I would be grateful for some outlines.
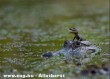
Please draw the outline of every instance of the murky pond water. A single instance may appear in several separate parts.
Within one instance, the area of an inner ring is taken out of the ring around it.
[[[91,41],[93,43],[101,47],[102,50],[100,54],[93,58],[88,64],[92,63],[100,65],[105,62],[109,62],[109,57],[107,56],[103,56],[103,54],[108,54],[109,52],[108,48],[109,44],[109,20],[108,9],[109,9],[108,5],[108,0],[99,0],[101,1],[95,0],[91,0],[93,1],[87,0],[83,0],[85,1],[79,0],[71,0],[65,1],[67,0],[61,1],[63,0],[49,1],[51,0],[46,1],[40,0],[42,1],[36,0],[27,0],[27,2],[23,1],[13,0],[8,1],[6,0],[1,0],[0,3],[0,70],[1,78],[3,74],[34,74],[43,73],[50,74],[48,73],[57,74],[64,74],[67,76],[63,79],[66,79],[81,78],[80,75],[75,74],[72,72],[77,72],[82,69],[86,65],[83,65],[83,67],[76,66],[74,63],[70,64],[65,63],[65,61],[60,59],[56,59],[52,58],[47,60],[41,58],[41,53],[42,54],[48,51],[56,51],[62,48],[64,41],[68,39],[69,40],[73,39],[73,35],[70,34],[68,30],[70,27],[74,27],[78,29],[81,35],[85,37],[86,39]],[[99,76],[99,78],[102,77],[102,79],[105,79],[105,76]],[[37,78],[32,78],[35,79],[39,79]]]

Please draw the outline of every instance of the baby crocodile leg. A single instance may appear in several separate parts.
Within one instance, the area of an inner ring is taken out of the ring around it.
[[[80,35],[79,37],[78,30],[74,28],[70,28],[69,31],[70,29],[70,33],[74,34],[74,37],[73,42],[76,38],[77,41],[84,41],[86,39],[83,39]]]

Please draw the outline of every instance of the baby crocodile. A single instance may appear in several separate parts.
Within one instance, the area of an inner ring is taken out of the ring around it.
[[[73,42],[76,38],[77,41],[84,41],[85,39],[80,36],[79,35],[78,30],[75,28],[70,28],[69,31],[70,29],[70,33],[74,34],[74,37]]]

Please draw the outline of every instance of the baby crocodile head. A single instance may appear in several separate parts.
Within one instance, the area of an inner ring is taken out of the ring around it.
[[[70,29],[70,33],[77,34],[78,34],[78,30],[75,28],[70,28],[69,31]]]

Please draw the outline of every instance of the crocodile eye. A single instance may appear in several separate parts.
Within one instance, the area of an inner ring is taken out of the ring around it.
[[[85,52],[87,53],[87,57],[94,55],[96,51],[95,49],[89,49]],[[94,53],[94,54],[93,55],[93,53]]]
[[[91,53],[93,53],[97,50],[93,49],[90,49],[88,51]]]

